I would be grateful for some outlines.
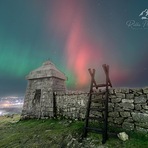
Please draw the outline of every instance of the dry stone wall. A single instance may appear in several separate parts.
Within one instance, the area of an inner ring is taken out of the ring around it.
[[[138,88],[134,89],[124,88],[121,89],[118,88],[114,89],[110,89],[109,92],[109,107],[108,120],[110,125],[113,125],[117,127],[120,127],[131,130],[136,130],[146,132],[148,132],[148,88],[144,88],[142,89]],[[56,96],[57,115],[62,115],[69,118],[78,119],[83,119],[85,118],[86,108],[88,97],[88,93],[80,92],[70,92],[65,94],[59,93]],[[97,101],[92,104],[92,106],[99,107],[97,108],[102,107],[102,105],[99,101]],[[91,116],[102,116],[102,112],[91,112]],[[105,96],[94,95],[93,98],[98,98],[98,100],[104,97]]]
[[[56,96],[56,101],[57,111],[57,115],[63,116],[68,118],[77,119],[84,119],[85,117],[87,103],[88,97],[88,93],[76,92],[73,93],[69,92],[65,94],[60,93],[59,95],[59,92]]]
[[[117,126],[121,126],[126,129],[135,130],[133,129],[144,131],[148,131],[148,88],[143,88],[145,89],[116,89],[110,90],[109,103],[109,119],[108,119],[110,123],[115,125]]]

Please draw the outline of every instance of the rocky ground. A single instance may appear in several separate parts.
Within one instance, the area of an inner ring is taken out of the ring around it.
[[[129,133],[129,140],[125,141],[121,141],[119,138],[115,137],[109,136],[109,140],[103,145],[101,142],[103,137],[99,134],[89,133],[87,138],[86,138],[82,140],[83,127],[84,123],[83,121],[76,121],[64,119],[49,119],[39,120],[35,119],[27,120],[20,121],[20,117],[17,115],[13,115],[15,116],[6,116],[0,117],[0,147],[13,148],[41,148],[39,147],[48,148],[119,148],[123,147],[130,148],[144,148],[148,147],[148,135],[137,133]]]

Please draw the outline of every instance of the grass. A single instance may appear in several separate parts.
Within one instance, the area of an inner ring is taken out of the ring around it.
[[[21,121],[19,121],[20,117],[16,114],[13,118],[1,117],[0,118],[0,148],[38,148],[42,147],[47,148],[66,148],[69,141],[68,136],[72,135],[76,138],[81,137],[84,122],[82,121],[75,121],[71,122],[71,121],[65,119],[59,120],[50,119],[46,120],[41,120],[33,119]],[[104,147],[113,148],[147,148],[148,146],[148,135],[146,134],[134,132],[128,132],[129,138],[130,139],[124,142],[119,139],[116,137],[109,136],[109,138]],[[88,139],[89,143],[83,142],[84,147],[90,143],[93,143],[94,147],[95,148],[100,145],[101,145],[102,136],[98,134],[93,133],[89,133],[88,135]],[[76,146],[74,147],[78,148],[80,147]]]

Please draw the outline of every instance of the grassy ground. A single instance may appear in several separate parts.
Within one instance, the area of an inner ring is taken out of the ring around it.
[[[124,142],[120,140],[116,137],[109,136],[109,140],[103,146],[101,143],[102,138],[101,135],[92,133],[89,134],[87,139],[83,140],[82,143],[78,142],[81,136],[81,134],[83,130],[83,122],[81,121],[58,120],[52,120],[54,119],[46,120],[38,120],[34,119],[30,120],[19,121],[20,117],[16,114],[13,118],[9,117],[0,117],[0,148],[42,148],[67,148],[65,147],[74,148],[79,148],[84,147],[93,148],[107,148],[105,147],[112,148],[148,148],[148,135],[140,133],[136,133],[132,132],[128,133],[129,135],[129,140],[128,140]]]

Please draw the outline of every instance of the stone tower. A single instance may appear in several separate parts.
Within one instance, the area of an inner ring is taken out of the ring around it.
[[[65,75],[57,69],[53,63],[49,61],[43,63],[43,65],[37,69],[29,73],[28,77],[27,75],[26,77],[28,81],[27,89],[26,91],[23,108],[22,113],[22,119],[29,118],[33,118],[52,117],[53,115],[53,92],[62,92],[66,91],[66,89],[65,80],[67,79]]]

